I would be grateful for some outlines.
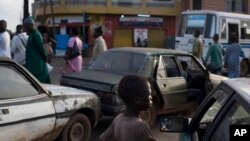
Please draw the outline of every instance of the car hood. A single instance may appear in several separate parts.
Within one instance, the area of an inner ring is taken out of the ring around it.
[[[228,77],[223,76],[210,73],[210,79],[214,86],[214,88],[219,85],[222,81],[228,79]]]
[[[82,90],[74,88],[57,85],[49,84],[42,84],[42,85],[46,90],[50,91],[52,96],[54,97],[59,96],[64,96],[77,95],[81,94],[79,95],[92,96],[93,94],[94,93],[84,90]]]
[[[97,71],[85,70],[82,71],[77,73],[70,74],[63,76],[62,75],[61,83],[62,85],[66,85],[75,87],[83,89],[99,90],[106,91],[111,91],[112,87],[113,86],[119,83],[122,78],[124,75],[119,74],[115,74]]]

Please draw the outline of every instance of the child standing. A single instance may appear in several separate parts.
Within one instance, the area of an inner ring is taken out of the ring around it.
[[[140,118],[139,119],[139,115],[140,111],[147,111],[152,103],[151,90],[150,84],[146,78],[139,76],[133,75],[130,75],[126,76],[121,80],[118,88],[118,92],[120,96],[123,100],[126,106],[126,110],[122,113],[115,117],[115,118],[111,124],[106,130],[100,137],[100,141],[140,141],[138,140],[145,141],[156,141],[153,137],[150,129],[147,123]]]

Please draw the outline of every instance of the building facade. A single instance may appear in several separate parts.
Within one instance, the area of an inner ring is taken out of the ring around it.
[[[228,12],[242,13],[246,14],[250,14],[249,7],[250,9],[250,5],[249,0],[182,0],[183,8],[183,10],[189,10],[187,9],[194,10],[202,10],[200,9],[207,10],[212,10]]]
[[[54,24],[55,30],[57,35],[70,35],[70,29],[74,26],[81,28],[81,34],[85,42],[92,48],[95,39],[92,36],[93,29],[98,26],[102,26],[104,30],[104,38],[108,44],[108,48],[131,46],[145,46],[165,48],[172,48],[174,45],[175,28],[177,24],[179,14],[184,10],[196,10],[200,9],[209,10],[214,10],[250,14],[249,10],[250,4],[248,0],[35,0],[33,7],[33,15],[38,25],[39,24],[45,24],[52,27]]]
[[[181,0],[52,0],[52,6],[49,0],[35,0],[33,7],[33,14],[38,25],[39,24],[46,24],[50,26],[55,25],[57,35],[69,35],[71,27],[76,26],[81,29],[81,35],[83,35],[85,43],[88,43],[90,47],[93,46],[94,40],[92,36],[93,29],[98,26],[102,26],[104,30],[104,38],[108,44],[108,48],[131,46],[139,46],[164,47],[169,46],[175,34],[175,29],[177,18],[182,9]],[[141,40],[141,44],[136,43]]]

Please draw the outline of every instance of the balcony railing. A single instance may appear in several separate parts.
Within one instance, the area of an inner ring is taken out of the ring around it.
[[[65,0],[65,5],[100,5],[105,6],[106,4],[106,0]]]

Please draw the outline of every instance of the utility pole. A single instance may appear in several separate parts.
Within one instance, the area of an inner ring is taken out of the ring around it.
[[[30,16],[29,13],[29,0],[24,0],[24,8],[23,17],[23,21],[26,17]]]
[[[44,25],[46,21],[46,12],[47,4],[47,0],[44,0],[43,14],[43,18],[42,23]]]
[[[53,36],[54,40],[56,38],[56,34],[55,25],[55,18],[54,13],[53,4],[52,0],[50,0],[51,16],[52,14],[51,18],[52,16],[52,24]],[[53,48],[54,53],[56,56],[56,48]]]

